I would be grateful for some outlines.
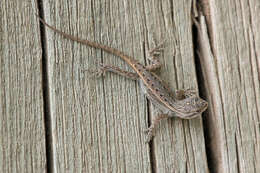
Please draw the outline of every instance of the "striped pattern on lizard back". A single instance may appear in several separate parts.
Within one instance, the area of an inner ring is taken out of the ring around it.
[[[163,105],[174,112],[178,112],[178,108],[176,108],[177,105],[175,106],[177,100],[175,94],[174,96],[174,92],[170,90],[168,86],[162,81],[160,79],[155,73],[148,71],[146,69],[142,64],[138,63],[134,64],[133,63],[133,67],[138,74],[140,76],[141,80],[147,89],[147,91],[144,91],[145,90],[144,86],[141,86],[141,87],[145,94],[150,98],[152,97],[152,100],[156,100],[159,101],[160,105],[163,103]]]
[[[158,106],[159,109],[170,116],[175,116],[171,113],[177,113],[179,117],[186,119],[194,118],[207,108],[207,103],[196,95],[192,95],[188,94],[188,96],[185,95],[189,92],[185,90],[184,96],[182,99],[178,99],[175,94],[175,92],[171,91],[169,87],[154,73],[147,70],[146,69],[143,65],[137,62],[132,64],[133,69],[137,72],[140,77],[140,85],[143,92],[154,104]]]

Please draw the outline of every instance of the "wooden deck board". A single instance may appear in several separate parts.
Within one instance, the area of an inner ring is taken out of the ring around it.
[[[160,76],[169,83],[173,90],[178,89],[197,88],[197,81],[194,60],[194,51],[192,43],[192,35],[191,8],[192,2],[190,1],[184,3],[179,1],[168,2],[151,1],[144,4],[146,15],[146,23],[149,42],[153,43],[153,37],[161,39],[165,38],[166,40],[164,55],[161,59],[163,66],[161,70]],[[202,122],[200,117],[190,120],[182,120],[178,118],[172,118],[162,122],[159,127],[157,135],[154,140],[154,154],[155,160],[154,164],[156,165],[155,172],[169,172],[173,171],[180,172],[207,172],[207,165]],[[151,111],[153,118],[157,114],[152,107]],[[152,44],[151,47],[155,45]]]
[[[36,4],[28,2],[14,1],[4,1],[0,3],[0,77],[0,162],[0,172],[46,172],[46,155],[45,140],[44,117],[42,82],[42,51],[38,23],[35,18],[32,6]]]
[[[97,62],[104,61],[105,64],[113,64],[130,69],[127,65],[118,58],[95,49],[84,46],[67,40],[47,29],[46,35],[48,56],[49,61],[48,66],[50,76],[50,96],[52,108],[51,118],[52,120],[54,148],[54,170],[61,172],[67,171],[72,172],[148,172],[151,168],[149,156],[149,148],[144,142],[144,135],[142,130],[147,127],[147,114],[146,101],[140,93],[138,85],[133,81],[121,77],[113,74],[107,74],[104,79],[100,78],[99,79],[91,78],[86,69],[97,69]],[[126,17],[119,10],[118,4],[115,2],[111,4],[97,1],[90,2],[78,1],[77,8],[68,9],[67,6],[76,6],[76,4],[68,4],[64,3],[61,7],[55,4],[44,4],[45,17],[47,22],[68,33],[106,44],[125,51],[127,53],[142,57],[141,47],[133,44],[133,38],[140,39],[137,34],[138,32],[128,27],[129,24],[124,22]],[[55,9],[55,12],[49,13],[50,9]],[[133,19],[128,19],[127,22],[134,22]]]
[[[211,39],[210,49],[214,52],[210,55],[207,51],[207,43],[201,39],[201,49],[203,66],[206,84],[208,91],[208,100],[210,100],[210,115],[206,121],[210,136],[209,141],[210,151],[212,158],[211,162],[216,164],[211,167],[217,172],[259,172],[260,168],[260,144],[259,121],[260,95],[259,68],[260,70],[259,51],[260,40],[259,29],[260,24],[259,19],[259,8],[254,8],[260,5],[258,1],[254,1],[229,4],[225,1],[216,1],[210,3],[207,10],[211,14],[207,18],[209,28],[208,32]],[[207,32],[204,25],[203,28],[204,34],[200,37],[205,39]]]

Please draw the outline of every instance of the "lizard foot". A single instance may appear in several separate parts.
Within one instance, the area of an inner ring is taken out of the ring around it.
[[[145,143],[149,143],[155,135],[155,128],[151,127],[147,128],[145,131],[144,129],[144,133],[148,134],[147,135],[145,141]]]
[[[161,42],[158,46],[157,46],[154,48],[150,50],[149,50],[148,54],[148,58],[151,62],[151,64],[147,66],[146,67],[147,70],[150,71],[154,71],[158,69],[162,66],[160,62],[158,57],[163,50],[164,48],[164,42],[166,41]]]
[[[92,70],[88,69],[87,71],[91,73],[90,77],[93,78],[94,77],[98,77],[98,78],[102,76],[104,77],[105,76],[107,71],[109,70],[109,66],[107,65],[105,65],[101,63],[99,63],[99,68],[96,70]]]
[[[154,48],[150,50],[149,49],[149,53],[150,57],[155,57],[159,56],[162,51],[163,51],[164,47],[165,40],[164,39],[161,43]]]

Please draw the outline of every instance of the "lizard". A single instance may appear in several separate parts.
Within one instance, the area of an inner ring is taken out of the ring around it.
[[[50,29],[57,33],[61,35],[65,38],[91,47],[100,49],[104,51],[119,57],[123,60],[132,68],[134,72],[130,72],[126,71],[114,66],[110,65],[102,65],[96,75],[103,75],[107,72],[113,72],[131,79],[139,81],[141,89],[146,97],[160,110],[160,114],[157,115],[152,121],[150,127],[145,130],[147,134],[146,143],[148,143],[155,135],[155,130],[161,120],[166,118],[173,117],[178,117],[184,119],[189,119],[194,118],[198,116],[208,108],[208,102],[199,97],[198,93],[194,90],[189,89],[185,90],[177,90],[174,93],[168,86],[168,85],[157,76],[154,71],[158,69],[162,66],[155,54],[162,49],[162,43],[150,51],[150,55],[149,59],[152,61],[151,65],[144,66],[133,58],[116,49],[110,47],[99,43],[79,38],[61,31],[50,25],[37,15],[41,23]]]

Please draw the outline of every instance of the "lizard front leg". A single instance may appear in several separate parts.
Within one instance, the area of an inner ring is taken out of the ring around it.
[[[93,72],[93,75],[96,76],[101,77],[99,76],[103,76],[107,73],[105,72],[112,72],[120,75],[133,80],[137,80],[139,77],[137,73],[127,71],[123,70],[118,67],[111,65],[105,65],[101,63],[99,69]]]
[[[155,137],[155,132],[156,128],[161,120],[170,117],[166,114],[160,114],[156,116],[152,121],[152,123],[148,129],[144,131],[147,133],[147,137],[145,142],[148,143],[153,137],[154,135]]]
[[[157,46],[149,51],[148,59],[150,60],[152,64],[151,65],[147,65],[146,68],[149,71],[154,71],[158,69],[162,66],[158,58],[158,57],[163,50],[164,42],[164,41],[162,42]]]
[[[189,97],[197,96],[198,94],[198,92],[192,89],[186,89],[188,90],[179,89],[181,90],[177,90],[175,91],[175,95],[177,99],[177,100],[181,100],[185,99]]]

